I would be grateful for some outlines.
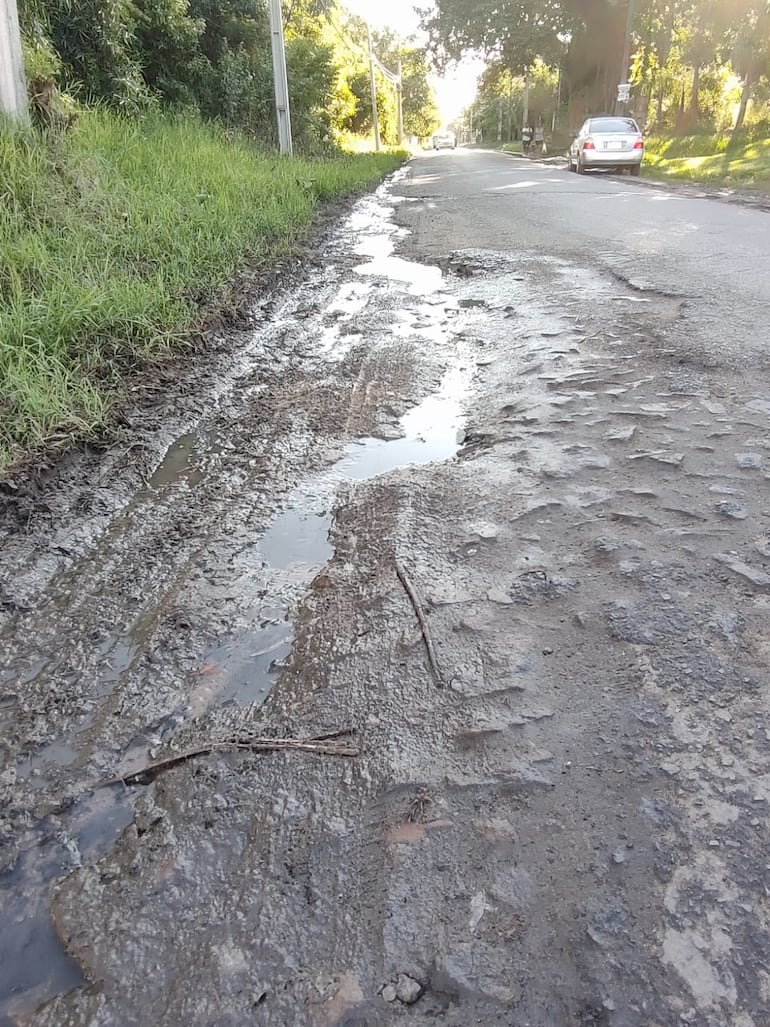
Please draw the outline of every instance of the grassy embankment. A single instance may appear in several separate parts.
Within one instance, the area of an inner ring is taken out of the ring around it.
[[[755,141],[730,147],[728,136],[648,137],[645,141],[644,175],[662,180],[683,183],[697,183],[714,186],[770,191],[770,140]],[[548,150],[552,156],[566,151],[570,141],[549,142]],[[505,144],[503,150],[511,152],[521,152],[521,143]]]
[[[770,191],[770,140],[763,140],[730,147],[728,136],[691,136],[687,137],[650,138],[646,140],[644,173],[654,178],[683,183],[689,182],[717,186]]]
[[[64,138],[45,141],[35,133],[0,128],[0,469],[28,448],[96,435],[107,421],[114,400],[133,366],[171,353],[201,321],[202,312],[222,301],[225,287],[248,265],[264,266],[290,251],[309,227],[318,204],[371,185],[401,162],[403,154],[357,154],[325,160],[286,160],[262,154],[245,139],[232,139],[216,128],[193,121],[130,122],[101,111],[86,112]]]

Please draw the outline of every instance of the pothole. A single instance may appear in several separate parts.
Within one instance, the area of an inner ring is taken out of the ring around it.
[[[244,704],[261,703],[272,688],[290,652],[293,641],[293,612],[296,604],[334,552],[329,539],[336,493],[345,482],[364,481],[401,468],[450,459],[458,453],[463,435],[462,400],[468,386],[468,373],[455,366],[446,373],[438,391],[424,399],[399,420],[403,437],[391,440],[363,438],[348,445],[342,458],[327,471],[299,487],[256,545],[248,564],[240,571],[260,575],[264,589],[256,621],[206,655],[206,665],[210,670],[204,683],[190,697],[190,714],[199,713],[214,701]]]

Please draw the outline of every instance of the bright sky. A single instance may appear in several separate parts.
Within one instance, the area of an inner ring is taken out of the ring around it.
[[[442,117],[446,125],[474,100],[476,88],[476,81],[484,66],[482,61],[475,59],[467,59],[447,70],[443,76],[432,76]],[[344,4],[354,13],[368,20],[373,27],[388,27],[404,37],[419,33],[419,17],[415,11],[414,0],[390,0],[385,4],[380,0],[343,0]],[[421,6],[428,5],[422,0]]]

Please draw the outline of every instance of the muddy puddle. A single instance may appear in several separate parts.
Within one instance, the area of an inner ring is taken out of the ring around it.
[[[285,509],[278,515],[240,569],[242,575],[253,576],[255,569],[265,584],[259,612],[260,622],[208,653],[205,664],[208,671],[205,682],[191,697],[191,713],[198,714],[214,701],[247,704],[262,702],[273,686],[288,657],[293,641],[293,610],[316,576],[333,554],[330,537],[336,496],[347,483],[367,480],[400,468],[450,459],[459,451],[463,430],[462,400],[469,383],[468,371],[455,366],[446,373],[440,387],[400,419],[401,437],[394,439],[363,438],[347,445],[343,456],[329,470],[300,486]]]
[[[451,459],[460,448],[464,427],[463,401],[477,367],[460,345],[434,358],[440,373],[416,398],[402,397],[401,410],[382,437],[365,434],[341,444],[338,458],[327,468],[300,481],[262,535],[233,552],[226,570],[235,592],[255,597],[237,626],[203,653],[200,671],[181,704],[141,731],[120,753],[101,750],[109,718],[117,716],[124,679],[137,671],[166,610],[162,576],[142,594],[142,581],[110,629],[67,641],[92,676],[88,700],[68,733],[26,751],[1,768],[36,796],[46,814],[29,813],[17,860],[0,879],[4,929],[0,937],[0,1024],[11,1024],[49,998],[84,984],[81,973],[59,942],[49,915],[50,890],[74,868],[95,863],[110,851],[133,817],[133,803],[142,788],[93,788],[93,783],[119,769],[124,775],[140,768],[186,723],[216,706],[250,707],[262,703],[278,679],[292,648],[296,607],[334,551],[329,538],[340,493],[362,482],[404,467]],[[438,268],[402,259],[393,253],[400,233],[381,192],[360,202],[341,231],[342,242],[359,260],[319,306],[323,320],[313,359],[337,365],[363,335],[349,326],[389,294],[388,335],[406,347],[455,344],[449,323],[459,309]],[[52,626],[66,618],[87,625],[94,617],[107,568],[118,566],[126,547],[194,496],[221,473],[223,457],[232,445],[213,416],[162,444],[158,461],[141,486],[94,541],[78,540],[74,552],[83,552],[48,582],[37,617],[54,638]],[[17,690],[53,678],[65,679],[67,662],[55,647],[1,675],[0,686],[9,689],[8,702],[0,707],[0,725],[14,716]],[[233,388],[293,325],[288,302],[248,347],[228,382]],[[214,409],[227,403],[225,382],[211,401]],[[302,293],[303,304],[319,285],[318,280]],[[69,798],[56,804],[66,778]],[[259,385],[239,390],[239,403]]]
[[[398,468],[452,458],[459,450],[463,427],[462,398],[468,384],[467,375],[455,367],[446,374],[439,390],[418,404],[400,420],[403,437],[390,440],[363,438],[347,445],[342,457],[328,470],[299,487],[253,549],[239,562],[238,573],[247,576],[259,575],[264,584],[255,623],[206,654],[199,685],[191,690],[186,706],[172,712],[154,734],[155,743],[165,742],[184,723],[217,703],[244,706],[262,703],[277,681],[293,646],[295,609],[314,578],[333,554],[330,536],[337,493],[348,483],[370,479]],[[14,1014],[34,1008],[38,1003],[84,984],[79,968],[58,942],[48,910],[50,888],[76,866],[94,863],[107,854],[133,818],[133,801],[138,791],[112,788],[93,792],[51,820],[35,824],[30,848],[0,883],[5,928],[0,936],[0,1024],[12,1024]],[[58,770],[73,764],[79,753],[67,743],[52,743],[18,767],[18,779],[40,789],[55,779]],[[106,640],[101,647],[110,653],[110,665],[99,682],[98,691],[106,695],[140,651],[140,637],[129,641]],[[172,460],[164,461],[155,476],[155,486],[189,479],[192,453],[200,451],[189,436],[171,447]],[[120,761],[122,774],[139,769],[149,758],[145,741],[130,746]]]
[[[35,825],[37,837],[11,870],[0,877],[3,928],[0,932],[0,1027],[12,1027],[17,1016],[30,1011],[52,996],[64,993],[85,983],[80,968],[64,949],[55,931],[48,908],[50,891],[57,881],[77,867],[95,863],[110,851],[134,816],[131,796],[102,789],[71,805],[65,815],[50,814]],[[38,762],[59,758],[69,762],[73,754],[65,749],[62,753],[47,752]]]

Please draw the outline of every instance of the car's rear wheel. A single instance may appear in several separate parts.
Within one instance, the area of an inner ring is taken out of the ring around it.
[[[631,175],[636,177],[640,176],[641,172],[641,164],[630,167],[630,171]]]
[[[585,165],[580,155],[578,155],[576,163],[576,172],[579,174],[584,174],[586,169]]]

